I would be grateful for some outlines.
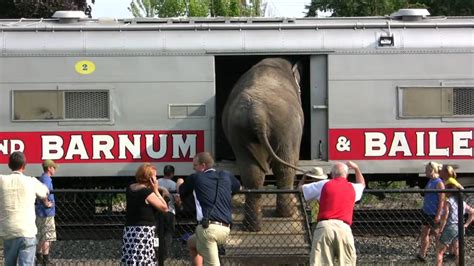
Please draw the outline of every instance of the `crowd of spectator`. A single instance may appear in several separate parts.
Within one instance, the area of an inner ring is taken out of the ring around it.
[[[183,198],[193,198],[197,224],[193,234],[186,239],[192,265],[220,265],[218,246],[224,244],[229,236],[232,223],[232,196],[241,189],[240,182],[230,171],[214,169],[214,159],[208,152],[197,153],[193,160],[194,173],[185,178],[175,178],[175,168],[171,165],[166,165],[163,170],[163,178],[157,178],[158,170],[150,163],[141,164],[136,171],[134,182],[126,187],[126,220],[123,232],[121,263],[125,265],[154,265],[157,261],[156,247],[161,246],[163,259],[171,258],[177,211],[183,208]],[[59,165],[50,159],[42,162],[43,174],[37,178],[25,175],[26,159],[22,152],[14,152],[10,155],[8,165],[12,173],[0,176],[0,235],[3,245],[5,265],[51,265],[50,246],[56,239],[55,217],[56,213],[56,201],[54,196],[52,176],[56,174]],[[350,161],[346,163],[338,162],[334,163],[329,174],[325,174],[321,167],[315,167],[302,175],[297,187],[310,207],[312,241],[309,259],[310,265],[355,265],[357,261],[357,254],[351,229],[355,203],[361,199],[366,185],[363,174],[356,163]],[[447,255],[459,262],[458,224],[462,222],[465,229],[474,221],[474,209],[463,200],[461,208],[468,215],[465,221],[458,221],[458,193],[428,191],[423,194],[423,220],[420,236],[420,251],[415,260],[427,262],[427,253],[432,237],[436,240],[436,264],[441,266]],[[425,173],[428,180],[425,189],[435,190],[454,189],[460,190],[465,189],[457,179],[455,167],[430,161],[425,167]],[[347,181],[351,169],[355,175],[355,183]]]

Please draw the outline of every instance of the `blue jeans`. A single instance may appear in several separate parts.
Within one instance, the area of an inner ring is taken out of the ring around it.
[[[36,246],[37,242],[35,237],[29,238],[23,237],[19,237],[21,238],[16,238],[12,239],[4,240],[4,257],[6,266],[17,266],[17,262],[19,266],[29,266],[34,265],[35,259]]]

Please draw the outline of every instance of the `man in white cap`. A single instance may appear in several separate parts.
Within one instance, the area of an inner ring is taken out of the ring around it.
[[[303,185],[300,189],[306,201],[314,200],[318,200],[320,203],[317,219],[318,223],[314,232],[310,256],[310,265],[334,265],[336,258],[339,262],[339,265],[356,265],[356,261],[357,257],[351,227],[355,202],[361,199],[365,185],[365,180],[357,164],[350,161],[346,163],[337,162],[333,166],[331,172],[332,179],[310,184]],[[347,180],[349,169],[355,170],[355,183],[351,183]]]
[[[324,172],[322,168],[320,167],[312,167],[308,172],[304,173],[304,174],[298,184],[298,190],[301,190],[302,186],[306,184],[307,183],[312,183],[327,179],[328,177]],[[308,205],[310,206],[311,214],[311,232],[314,232],[317,222],[317,218],[319,210],[319,201],[315,199],[313,200],[308,201]],[[307,180],[307,178],[308,177],[311,179]]]

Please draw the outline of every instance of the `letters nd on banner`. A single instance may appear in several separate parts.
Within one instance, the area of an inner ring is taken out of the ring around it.
[[[204,151],[204,130],[178,130],[176,131],[92,131],[60,132],[0,132],[0,163],[7,163],[9,154],[14,151],[23,151],[29,163],[39,163],[45,159],[51,159],[61,163],[74,163],[95,162],[99,163],[108,162],[191,162],[196,153]]]
[[[390,129],[385,128],[381,129],[329,129],[329,156],[330,160],[397,160],[420,159],[424,160],[431,159],[473,159],[473,128],[392,128]]]

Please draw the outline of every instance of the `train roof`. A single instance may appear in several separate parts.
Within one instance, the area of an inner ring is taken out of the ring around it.
[[[394,16],[379,17],[313,18],[166,18],[94,19],[75,17],[66,17],[46,19],[0,19],[0,56],[32,54],[43,55],[51,54],[86,55],[123,54],[184,54],[285,53],[296,54],[300,53],[343,52],[388,52],[405,51],[430,52],[442,50],[446,52],[472,52],[474,48],[474,17]],[[382,43],[382,38],[389,38],[390,43]]]

